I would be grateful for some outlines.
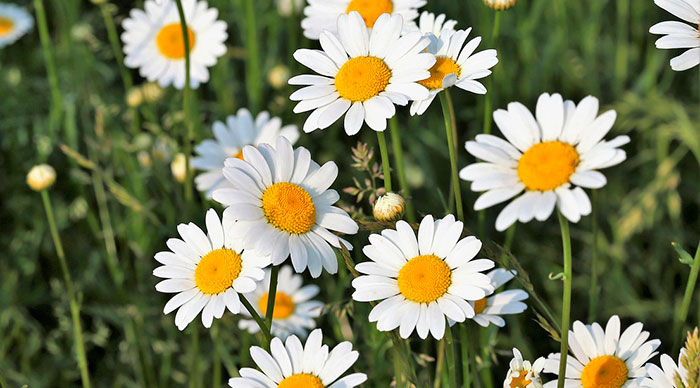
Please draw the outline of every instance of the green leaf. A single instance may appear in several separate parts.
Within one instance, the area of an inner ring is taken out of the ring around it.
[[[679,261],[684,264],[686,264],[690,266],[692,266],[694,262],[694,260],[690,254],[686,251],[678,244],[674,242],[671,243],[671,244],[679,256]]]

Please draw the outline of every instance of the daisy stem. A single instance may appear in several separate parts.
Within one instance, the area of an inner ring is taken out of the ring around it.
[[[384,178],[384,186],[387,193],[392,191],[391,174],[390,161],[389,159],[387,146],[384,132],[380,131],[377,131],[377,137],[381,155],[382,163]]]
[[[246,58],[246,85],[250,107],[253,112],[259,112],[262,94],[261,70],[258,40],[257,20],[259,15],[256,15],[255,4],[256,0],[243,0],[245,4],[245,18],[246,28],[245,45],[247,53]]]
[[[55,131],[59,124],[62,110],[62,98],[59,86],[55,63],[51,47],[51,43],[45,9],[42,0],[34,0],[34,5],[41,44],[43,51],[48,79],[51,92],[50,131]]]
[[[182,3],[182,0],[176,0],[177,7],[182,31],[185,55],[185,82],[183,94],[183,109],[185,124],[185,133],[183,137],[183,151],[185,155],[185,180],[184,184],[185,192],[185,197],[188,203],[193,199],[192,190],[192,174],[190,170],[191,149],[191,145],[193,134],[193,129],[191,113],[191,71],[190,46],[188,28]]]
[[[214,350],[213,355],[212,388],[220,388],[221,384],[221,375],[222,371],[221,366],[221,357],[219,351],[219,327],[215,321],[211,328],[210,333],[213,349]]]
[[[591,267],[591,282],[589,292],[589,306],[588,321],[593,323],[596,319],[598,291],[598,261],[599,257],[598,242],[599,227],[597,220],[597,190],[592,190],[592,212],[591,216],[592,226],[593,249]]]
[[[558,388],[564,388],[567,361],[568,351],[568,338],[570,322],[571,291],[572,277],[572,267],[571,244],[568,220],[558,211],[558,216],[561,229],[561,234],[563,247],[564,269],[564,285],[562,311],[561,342],[560,353],[560,361],[558,379]]]
[[[457,381],[457,375],[456,366],[457,362],[455,353],[456,345],[449,322],[446,323],[445,338],[444,336],[445,345],[446,359],[447,363],[449,380],[451,388],[458,388]]]
[[[700,270],[700,243],[699,243],[695,253],[694,260],[688,280],[685,291],[678,323],[676,326],[676,332],[682,330],[683,326],[686,322],[690,306]],[[678,349],[678,345],[674,346],[674,350]],[[681,339],[682,337],[676,337]],[[675,342],[678,342],[677,338]]]
[[[415,213],[411,197],[410,189],[407,183],[403,157],[402,146],[398,123],[398,118],[395,116],[390,119],[389,123],[391,139],[399,182],[402,194],[406,200],[406,217],[410,224],[415,222]]]
[[[41,194],[50,230],[57,256],[58,256],[66,287],[69,298],[71,315],[73,326],[74,336],[76,351],[81,377],[82,384],[83,388],[88,388],[91,386],[81,324],[80,317],[79,304],[75,293],[74,286],[67,264],[62,244],[55,221],[54,214],[48,192],[44,189]]]
[[[448,88],[439,94],[442,107],[450,158],[452,187],[454,191],[455,201],[456,205],[457,217],[460,221],[464,221],[464,214],[457,167],[457,156],[456,143],[457,133],[455,119],[454,109],[451,97]]]
[[[463,384],[464,388],[471,388],[471,376],[470,372],[469,363],[467,360],[469,360],[471,356],[469,350],[469,342],[470,340],[469,335],[468,328],[466,324],[460,324],[460,342],[462,362],[463,376]]]
[[[272,337],[269,329],[264,320],[260,316],[255,309],[245,297],[244,295],[240,294],[239,295],[241,302],[254,320],[258,325],[264,337],[266,342],[264,348],[269,349],[270,344]]]
[[[199,326],[194,325],[190,332],[191,339],[190,348],[190,359],[189,382],[189,388],[197,388],[201,386],[200,380],[199,367]]]
[[[278,278],[279,266],[272,266],[268,297],[265,316],[265,322],[267,327],[270,328],[272,327],[272,323],[276,296],[277,290]]]

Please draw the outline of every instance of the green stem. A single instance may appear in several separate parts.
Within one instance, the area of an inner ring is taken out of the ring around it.
[[[185,124],[185,134],[183,137],[185,160],[185,180],[184,184],[185,192],[185,197],[188,202],[193,199],[192,188],[192,173],[190,170],[191,148],[191,144],[193,136],[193,126],[191,114],[191,86],[190,75],[191,71],[190,46],[188,28],[182,4],[182,0],[176,0],[176,1],[183,37],[185,56],[185,81],[183,99],[183,108]]]
[[[77,358],[79,366],[83,388],[88,388],[91,386],[83,335],[81,326],[79,306],[76,296],[73,282],[68,267],[58,229],[55,221],[54,214],[48,192],[44,189],[41,194],[50,230],[65,282],[70,304],[70,308],[73,327]]]
[[[397,173],[402,194],[406,201],[406,218],[411,223],[415,223],[415,212],[411,197],[410,189],[407,183],[403,157],[402,144],[398,124],[398,119],[396,115],[390,119],[389,123],[392,146]]]
[[[686,322],[690,306],[700,270],[700,243],[699,243],[695,253],[693,265],[692,265],[685,291],[680,313],[679,322],[677,326],[677,331],[681,330]]]
[[[269,350],[270,343],[272,339],[271,333],[268,327],[265,322],[260,316],[255,309],[245,297],[243,294],[239,294],[240,301],[249,313],[254,320],[258,325],[262,333],[265,338],[266,343],[264,347]]]
[[[485,95],[484,110],[483,118],[484,116],[482,132],[486,134],[490,134],[492,122],[491,118],[492,110],[492,97],[493,93],[492,89],[494,76],[489,77],[487,84],[487,89],[489,92]],[[501,12],[497,11],[498,12],[494,12],[494,17],[492,33],[491,40],[491,46],[495,48],[500,30],[500,24]]]
[[[504,251],[501,256],[501,260],[502,260],[504,264],[509,265],[509,258],[506,252],[510,252],[514,237],[517,223],[515,223],[506,230],[506,234],[503,247]]]
[[[382,162],[384,177],[384,182],[385,190],[387,193],[392,191],[391,174],[390,161],[389,159],[387,146],[384,132],[380,131],[377,131],[378,144],[379,144]]]
[[[45,61],[47,74],[51,93],[51,102],[50,125],[52,131],[56,130],[62,114],[62,98],[59,86],[57,73],[53,55],[51,48],[51,43],[45,9],[42,0],[34,0],[34,5],[41,44]]]
[[[598,263],[599,259],[598,240],[599,228],[597,220],[597,197],[598,193],[597,190],[592,190],[592,212],[591,216],[592,226],[592,239],[593,249],[591,267],[591,282],[589,290],[589,304],[588,321],[593,323],[596,319],[598,292]]]
[[[258,15],[256,13],[254,0],[243,0],[245,4],[246,41],[245,42],[247,55],[246,56],[247,61],[246,66],[246,84],[250,107],[253,112],[259,111],[262,98],[262,83],[260,57],[257,37],[258,33],[257,26]]]
[[[464,215],[457,164],[457,151],[455,145],[455,140],[457,131],[454,116],[454,110],[450,94],[448,89],[440,93],[440,98],[444,117],[446,134],[448,145],[450,159],[452,187],[454,191],[455,201],[456,205],[457,217],[460,221],[464,221]]]
[[[210,330],[210,334],[212,342],[214,354],[213,355],[213,361],[212,384],[212,388],[220,388],[221,384],[221,377],[222,373],[221,362],[221,357],[219,351],[219,328],[217,324],[214,324]]]
[[[191,330],[190,355],[190,363],[189,380],[189,384],[190,388],[197,388],[201,387],[200,381],[199,366],[199,360],[200,356],[199,351],[199,325],[194,325]]]
[[[278,278],[279,266],[273,266],[271,270],[270,284],[269,286],[268,297],[265,316],[265,322],[267,327],[271,329],[274,313],[275,300],[277,291]]]
[[[460,324],[460,341],[462,362],[463,376],[463,384],[464,388],[471,388],[471,374],[468,361],[471,356],[469,349],[469,343],[470,341],[467,324]]]
[[[561,229],[561,233],[563,248],[564,270],[564,283],[562,313],[561,340],[559,373],[558,378],[558,388],[564,388],[568,351],[568,338],[570,322],[571,291],[572,277],[572,268],[571,245],[568,221],[559,211],[558,216]]]
[[[458,388],[457,381],[457,376],[456,365],[457,363],[455,351],[456,345],[452,334],[452,330],[448,322],[446,327],[444,340],[445,344],[446,359],[447,363],[450,388]]]

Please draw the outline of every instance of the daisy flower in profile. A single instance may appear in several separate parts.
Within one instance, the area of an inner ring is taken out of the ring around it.
[[[321,301],[310,300],[317,295],[320,289],[317,285],[309,285],[303,286],[303,278],[299,275],[294,274],[290,266],[282,266],[278,275],[278,285],[274,303],[273,318],[271,331],[274,336],[285,339],[292,334],[302,337],[306,337],[308,330],[317,327],[314,319],[320,316],[324,305]],[[267,268],[264,280],[258,284],[255,290],[245,295],[246,299],[252,304],[260,316],[264,317],[267,310],[271,271]],[[259,327],[253,319],[241,319],[239,323],[239,328],[246,329],[251,333],[259,332]],[[243,314],[249,316],[247,312],[243,310]]]
[[[0,48],[7,46],[13,43],[28,32],[33,26],[33,19],[29,13],[23,8],[13,4],[0,3]]]
[[[289,99],[300,102],[294,108],[295,113],[312,111],[303,127],[304,132],[325,129],[345,115],[344,128],[348,135],[356,135],[364,122],[375,131],[384,131],[387,125],[386,120],[395,114],[395,105],[406,105],[408,101],[428,98],[428,90],[417,82],[431,76],[428,70],[435,62],[435,56],[424,51],[430,41],[415,30],[401,37],[403,18],[399,15],[382,14],[371,31],[365,25],[358,11],[338,17],[338,34],[326,31],[320,34],[320,43],[323,50],[299,49],[294,54],[295,60],[321,75],[300,75],[289,80],[290,85],[309,85],[294,92]]]
[[[377,323],[378,331],[390,331],[398,327],[401,337],[408,338],[415,329],[421,339],[425,339],[429,332],[437,339],[441,339],[445,331],[446,318],[459,323],[476,315],[470,303],[481,299],[494,291],[489,278],[482,272],[495,266],[491,260],[484,259],[472,260],[481,248],[481,242],[473,236],[460,239],[464,224],[450,215],[436,221],[429,214],[421,222],[417,236],[407,222],[403,221],[396,222],[396,230],[386,229],[379,234],[373,234],[369,236],[370,245],[364,247],[363,252],[372,261],[356,264],[356,270],[363,274],[352,281],[355,291],[352,296],[354,300],[362,302],[382,301],[371,310],[368,321]]]
[[[157,81],[162,87],[172,85],[181,90],[185,84],[185,48],[184,39],[176,4],[173,0],[158,2],[153,0],[145,0],[144,10],[132,9],[129,17],[124,20],[123,25],[124,31],[121,38],[124,43],[125,65],[130,68],[138,68],[141,75],[151,81]],[[219,57],[226,53],[225,41],[227,37],[225,21],[217,20],[218,12],[217,8],[209,8],[206,1],[182,0],[187,25],[191,64],[191,86],[195,88],[209,80],[208,68],[214,65]]]
[[[296,335],[289,336],[284,343],[278,338],[273,338],[270,347],[270,353],[257,346],[251,347],[250,352],[252,358],[260,370],[249,368],[242,368],[239,372],[240,377],[231,378],[228,385],[233,388],[353,388],[367,381],[367,376],[362,373],[354,373],[341,377],[358,359],[359,353],[353,350],[350,342],[343,342],[331,349],[326,345],[322,344],[323,337],[321,329],[315,329],[309,336],[304,346]]]
[[[213,198],[227,207],[225,213],[237,220],[244,230],[243,235],[245,246],[272,256],[273,265],[279,265],[290,256],[295,271],[299,273],[308,268],[313,277],[319,277],[324,267],[331,275],[337,272],[337,258],[330,245],[339,249],[341,241],[350,250],[352,245],[329,231],[351,234],[357,233],[359,227],[346,212],[332,205],[339,200],[339,194],[330,187],[337,177],[338,169],[334,162],[327,162],[322,167],[312,160],[309,151],[301,146],[294,150],[288,139],[279,136],[274,147],[264,143],[256,147],[244,146],[242,159],[230,158],[226,160],[223,172],[231,187],[214,190]]]
[[[527,360],[524,360],[519,350],[513,347],[513,352],[514,358],[510,361],[510,366],[503,384],[503,388],[542,388],[543,386],[540,374],[544,368],[545,363],[545,359],[541,357],[533,363]]]
[[[576,320],[573,325],[573,331],[569,332],[569,347],[574,355],[567,358],[566,378],[565,383],[566,387],[599,388],[626,388],[639,386],[647,375],[644,365],[651,358],[657,354],[655,351],[660,344],[659,340],[646,341],[649,337],[649,332],[643,331],[642,323],[637,322],[621,333],[619,316],[613,316],[607,323],[605,330],[597,323],[588,326]],[[545,363],[545,372],[558,374],[560,353],[549,355]],[[552,388],[557,387],[557,380],[545,384],[545,388]]]
[[[411,115],[423,114],[431,104],[438,93],[452,86],[477,94],[486,94],[487,90],[478,80],[486,77],[492,73],[489,69],[498,64],[497,50],[491,49],[474,53],[481,41],[481,37],[475,37],[465,44],[471,29],[454,31],[443,28],[438,37],[430,33],[426,36],[431,40],[426,51],[436,56],[436,61],[430,70],[430,77],[418,82],[430,91],[427,98],[414,101],[410,108]]]
[[[656,40],[656,47],[660,49],[688,49],[682,54],[670,60],[670,65],[674,71],[683,71],[694,67],[700,64],[700,0],[654,0],[655,4],[665,10],[677,17],[694,25],[689,25],[685,23],[677,21],[669,21],[661,22],[651,27],[649,32],[653,34],[666,35]]]
[[[270,264],[270,258],[244,248],[241,241],[241,228],[231,216],[225,214],[221,221],[215,210],[211,209],[206,214],[207,234],[194,223],[178,225],[177,229],[182,239],[170,238],[166,244],[170,250],[156,253],[155,258],[162,265],[153,271],[154,276],[165,279],[156,284],[156,290],[165,293],[176,293],[165,306],[163,311],[166,315],[178,308],[175,320],[176,326],[182,331],[201,311],[203,325],[209,329],[214,318],[221,318],[226,309],[237,315],[240,311],[241,305],[238,293],[246,293],[255,290],[257,281],[262,280],[265,272],[261,269]]]
[[[205,192],[209,199],[215,189],[229,186],[223,175],[224,160],[231,157],[242,159],[242,148],[246,145],[257,146],[264,143],[273,144],[278,136],[284,136],[293,144],[299,139],[299,132],[296,125],[282,126],[282,120],[276,117],[271,118],[268,112],[261,112],[254,119],[248,109],[240,109],[235,116],[231,115],[227,117],[225,122],[219,121],[214,122],[212,129],[215,139],[209,139],[205,140],[195,147],[196,156],[192,158],[191,164],[196,169],[206,171],[195,177],[195,182],[199,191]]]
[[[404,29],[409,30],[416,26],[414,21],[418,16],[418,9],[426,4],[427,0],[308,0],[308,4],[304,9],[305,17],[300,24],[304,30],[304,36],[310,39],[318,40],[323,31],[338,32],[340,28],[336,23],[340,15],[356,12],[360,14],[363,24],[369,29],[373,29],[382,14],[400,15],[404,21]]]
[[[498,215],[495,226],[498,231],[503,231],[517,221],[525,223],[534,219],[544,222],[551,214],[555,205],[568,220],[575,223],[591,212],[591,202],[582,188],[601,189],[607,182],[606,177],[598,170],[619,164],[626,159],[626,152],[617,148],[629,142],[629,136],[619,136],[609,141],[602,140],[612,127],[616,119],[616,112],[612,110],[598,116],[599,102],[595,97],[588,96],[577,105],[571,101],[564,101],[559,94],[550,95],[545,93],[538,98],[535,117],[523,104],[515,102],[508,104],[508,110],[499,109],[493,113],[494,120],[506,140],[487,134],[477,135],[475,141],[467,141],[466,148],[469,153],[484,161],[469,165],[460,171],[460,178],[472,182],[471,189],[477,192],[486,191],[474,202],[474,210],[479,211],[515,197]]]
[[[500,315],[520,314],[527,309],[527,305],[521,301],[528,299],[528,294],[524,290],[518,289],[513,289],[500,292],[473,302],[471,302],[475,312],[475,316],[471,319],[484,328],[492,324],[501,327],[505,326],[505,321]],[[486,275],[490,278],[492,287],[496,290],[515,277],[514,272],[499,268],[491,271]]]

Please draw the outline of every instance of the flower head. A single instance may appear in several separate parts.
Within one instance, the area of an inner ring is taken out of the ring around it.
[[[505,321],[500,315],[519,314],[526,310],[527,306],[523,301],[527,299],[528,295],[524,290],[518,289],[513,289],[500,292],[471,303],[475,311],[475,315],[472,319],[481,326],[486,327],[493,324],[499,327],[505,326]],[[486,275],[490,278],[492,287],[496,290],[503,286],[504,284],[513,279],[515,275],[515,271],[510,271],[500,268],[491,271]]]
[[[692,333],[688,332],[686,343],[684,347],[680,351],[678,364],[675,363],[671,357],[665,354],[661,356],[661,368],[653,364],[647,364],[646,368],[648,376],[642,384],[642,386],[654,388],[692,388],[700,386],[700,339],[697,328]]]
[[[42,191],[48,188],[53,185],[56,179],[56,173],[55,169],[51,166],[47,164],[41,164],[35,166],[31,168],[26,177],[26,181],[32,190],[37,191]]]
[[[483,0],[485,5],[495,10],[506,10],[511,8],[516,4],[517,0]]]
[[[170,169],[171,167],[171,172],[176,181],[180,183],[184,182],[186,178],[187,162],[185,154],[181,153],[177,153],[171,162]],[[190,164],[190,171],[193,171],[193,166],[194,165]]]
[[[540,374],[544,368],[545,363],[545,359],[541,357],[531,364],[530,361],[524,360],[519,350],[513,347],[513,353],[514,357],[511,361],[504,381],[503,388],[542,388],[543,386]]]
[[[13,4],[0,3],[0,48],[10,45],[27,33],[33,27],[34,22],[30,14],[23,8],[17,5]]]
[[[378,198],[373,207],[373,214],[375,219],[382,222],[391,221],[396,221],[402,217],[405,209],[405,200],[399,195],[395,193],[388,193]]]
[[[466,148],[469,153],[483,161],[465,167],[460,173],[460,178],[471,182],[472,191],[486,191],[475,202],[474,209],[478,211],[517,197],[502,210],[496,220],[496,229],[502,231],[517,221],[525,223],[535,219],[543,221],[549,217],[556,205],[564,216],[571,222],[578,222],[581,216],[591,214],[591,202],[582,188],[602,188],[607,182],[605,176],[598,170],[619,164],[626,159],[626,152],[617,148],[629,142],[629,136],[619,136],[609,141],[602,140],[614,125],[616,117],[615,111],[609,111],[598,116],[599,100],[590,96],[585,98],[577,105],[570,101],[564,101],[559,94],[542,94],[538,99],[535,117],[523,104],[515,102],[508,105],[508,110],[500,109],[493,113],[494,120],[506,140],[487,134],[477,135],[475,141],[467,141]]]
[[[700,3],[696,0],[654,0],[655,4],[672,14],[681,19],[694,25],[690,25],[677,21],[667,21],[658,23],[651,27],[649,32],[653,34],[665,35],[656,41],[656,47],[660,49],[688,49],[682,54],[670,60],[670,64],[673,70],[678,71],[684,71],[700,64]]]

